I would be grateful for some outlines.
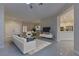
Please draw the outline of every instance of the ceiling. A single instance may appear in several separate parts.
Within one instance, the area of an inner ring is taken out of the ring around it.
[[[51,4],[47,3],[43,3],[45,4],[39,6],[37,3],[33,4],[35,3],[30,4],[33,6],[32,10],[29,6],[29,4],[24,3],[20,3],[16,4],[12,3],[13,4],[5,4],[5,11],[6,15],[15,16],[13,17],[23,18],[25,21],[30,20],[37,20],[42,19],[49,16],[53,16],[59,12],[65,5],[64,3],[49,3]]]

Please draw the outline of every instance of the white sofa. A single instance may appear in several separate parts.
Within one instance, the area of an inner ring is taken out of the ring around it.
[[[47,34],[43,33],[44,34],[40,34],[40,37],[49,38],[53,38],[53,35],[51,33]]]
[[[13,35],[13,40],[12,40],[15,44],[21,51],[24,55],[25,54],[35,49],[36,47],[36,40],[35,40],[28,42],[27,42],[25,38],[20,37],[16,35]]]

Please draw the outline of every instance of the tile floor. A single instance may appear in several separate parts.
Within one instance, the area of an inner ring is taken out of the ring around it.
[[[0,48],[0,56],[76,56],[78,55],[73,52],[74,50],[73,46],[74,47],[73,41],[64,41],[58,42],[54,40],[50,39],[45,39],[43,38],[42,40],[48,41],[53,43],[51,45],[47,47],[32,55],[26,54],[25,55],[21,53],[19,49],[11,42],[9,42],[5,43],[5,47],[4,48]]]

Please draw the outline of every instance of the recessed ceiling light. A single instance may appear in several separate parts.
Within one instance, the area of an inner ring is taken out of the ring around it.
[[[31,3],[27,3],[25,4],[29,4]]]

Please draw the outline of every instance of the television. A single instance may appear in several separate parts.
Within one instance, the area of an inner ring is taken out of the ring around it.
[[[43,27],[43,32],[50,32],[50,29],[52,28],[48,27]]]

